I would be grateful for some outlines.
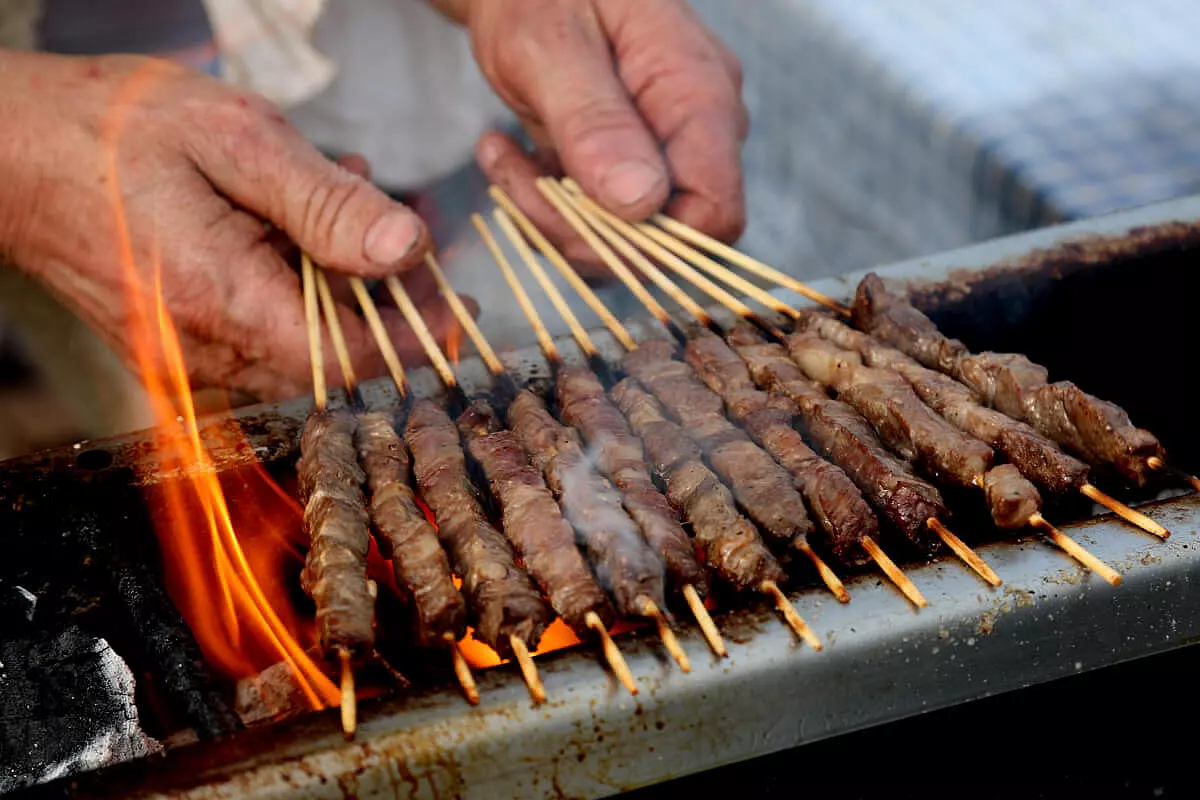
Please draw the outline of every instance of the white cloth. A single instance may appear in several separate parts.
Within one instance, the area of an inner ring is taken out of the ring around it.
[[[375,182],[390,189],[416,189],[431,182],[470,162],[476,140],[487,129],[510,119],[509,113],[484,79],[472,56],[468,33],[422,0],[328,0],[314,33],[313,45],[336,65],[338,71],[331,84],[312,99],[287,111],[294,124],[318,146],[336,153],[356,152],[369,159]]]

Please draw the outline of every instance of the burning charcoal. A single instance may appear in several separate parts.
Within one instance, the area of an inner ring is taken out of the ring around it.
[[[73,624],[53,634],[42,632],[27,638],[0,639],[0,794],[65,776],[141,757],[161,750],[161,746],[142,731],[134,698],[135,679],[127,666],[105,639],[95,638]]]

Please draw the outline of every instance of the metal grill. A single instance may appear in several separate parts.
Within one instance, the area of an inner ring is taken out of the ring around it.
[[[717,662],[693,628],[679,632],[694,666],[689,676],[674,669],[656,643],[628,633],[618,640],[642,691],[634,698],[620,688],[594,650],[583,647],[538,658],[549,701],[535,710],[514,666],[479,673],[482,704],[470,709],[449,678],[362,704],[357,741],[345,743],[334,710],[235,733],[187,747],[43,786],[38,795],[181,797],[591,797],[607,795],[954,704],[1185,645],[1200,636],[1200,606],[1191,602],[1191,576],[1200,565],[1200,498],[1169,489],[1140,507],[1174,532],[1164,543],[1076,503],[1052,509],[1066,531],[1123,574],[1124,584],[1114,589],[1035,537],[980,543],[978,550],[1006,582],[990,590],[960,564],[947,559],[905,569],[931,603],[918,613],[876,574],[848,579],[852,602],[844,607],[816,588],[792,598],[827,646],[820,654],[800,645],[765,604],[715,614],[729,645],[730,658]],[[1190,334],[1189,299],[1199,279],[1184,267],[1200,253],[1200,197],[1117,216],[1028,234],[882,270],[947,332],[976,349],[1016,350],[1130,411],[1134,420],[1158,433],[1178,467],[1200,466],[1200,438],[1189,426],[1188,374],[1177,369],[1174,349]],[[168,480],[153,460],[156,431],[34,456],[0,465],[1,511],[27,535],[32,514],[42,535],[55,530],[72,554],[98,548],[97,531],[117,538],[108,551],[115,563],[137,563],[144,524],[128,511],[132,488]],[[250,448],[217,450],[213,459],[224,472],[257,460],[286,466],[295,460],[307,400],[245,409],[215,423],[245,430]],[[397,399],[382,380],[362,386],[369,407],[388,407]],[[547,373],[540,355],[521,352],[509,361],[524,376]],[[849,298],[859,274],[814,284],[832,297]],[[484,389],[488,380],[481,364],[463,363],[463,387]],[[415,393],[434,397],[438,385],[431,374],[412,375]],[[104,494],[93,528],[82,523],[77,510]],[[195,687],[164,687],[165,695],[201,691],[208,679],[198,665]],[[102,592],[104,603],[122,597],[119,580]],[[204,737],[198,718],[187,721]]]

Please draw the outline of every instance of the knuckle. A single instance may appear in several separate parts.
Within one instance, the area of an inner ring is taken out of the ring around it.
[[[299,219],[292,221],[290,228],[303,238],[305,246],[327,258],[334,256],[331,251],[336,240],[339,223],[344,220],[347,209],[353,206],[367,188],[365,181],[354,174],[343,172],[334,175],[330,180],[314,181],[307,189],[303,203],[299,204]]]

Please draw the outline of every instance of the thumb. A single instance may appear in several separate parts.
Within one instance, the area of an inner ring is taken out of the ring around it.
[[[396,273],[418,262],[428,244],[428,232],[418,216],[403,204],[397,203],[363,177],[327,159],[290,126],[266,100],[231,103],[237,123],[227,136],[199,136],[196,145],[188,149],[200,170],[221,192],[245,209],[275,224],[320,264],[338,271],[372,277]]]
[[[667,168],[655,140],[617,74],[609,46],[597,20],[580,18],[575,6],[559,6],[570,19],[537,19],[533,24],[546,35],[533,34],[539,46],[527,48],[506,78],[537,114],[549,134],[565,171],[592,197],[613,212],[627,219],[644,219],[666,203],[670,186]],[[553,17],[557,14],[546,9],[544,16]]]

